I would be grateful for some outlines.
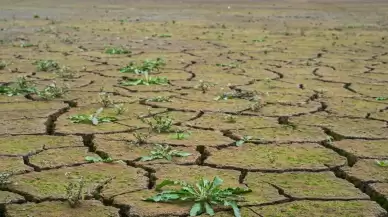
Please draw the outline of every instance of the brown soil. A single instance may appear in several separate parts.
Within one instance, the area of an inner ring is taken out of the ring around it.
[[[155,186],[165,179],[180,180],[192,183],[203,176],[210,180],[217,176],[223,179],[226,187],[248,187],[253,190],[239,204],[242,217],[342,216],[367,217],[388,217],[388,169],[375,161],[388,161],[388,22],[388,4],[384,1],[345,0],[341,1],[319,0],[250,1],[246,0],[147,1],[78,1],[72,0],[61,3],[46,0],[18,1],[2,0],[0,12],[0,85],[14,85],[17,78],[23,75],[40,90],[55,82],[59,86],[67,84],[70,90],[63,96],[52,100],[44,100],[37,94],[23,94],[12,96],[0,93],[0,173],[11,173],[10,183],[0,183],[0,217],[40,216],[45,217],[91,216],[96,217],[188,217],[192,202],[170,204],[145,202],[145,198],[155,195]],[[148,76],[168,79],[168,84],[123,86],[121,82],[126,79],[145,79],[144,75],[121,73],[120,69],[132,62],[136,64],[162,57],[166,64]],[[65,202],[69,175],[85,177],[87,192],[80,206],[73,209]],[[93,115],[102,105],[99,93],[104,91],[113,103],[104,108],[99,117],[116,117],[115,121],[96,125],[70,122],[70,117],[78,115]],[[153,153],[157,144],[168,145],[174,150],[190,153],[189,157],[173,157],[171,161],[163,159],[144,162],[140,159]],[[39,71],[35,62],[41,60],[55,60],[63,70]],[[163,117],[164,125],[173,125],[165,132],[157,132],[148,122],[155,124],[157,117]],[[229,207],[217,206],[215,217],[232,217],[233,213]],[[110,55],[104,51],[107,47],[126,48],[131,53]],[[87,162],[86,157],[109,160],[114,162]],[[122,106],[123,113],[118,112],[117,106]],[[179,131],[183,132],[183,138],[177,137]]]

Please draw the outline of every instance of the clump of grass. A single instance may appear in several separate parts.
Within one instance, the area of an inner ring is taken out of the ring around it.
[[[155,148],[152,150],[148,156],[145,156],[141,158],[141,161],[150,161],[160,159],[165,159],[169,161],[171,161],[173,157],[186,157],[192,155],[189,153],[180,151],[172,149],[169,145],[164,145],[157,144]]]
[[[120,115],[126,112],[127,109],[124,107],[124,104],[114,104],[114,108],[116,113],[116,115]]]
[[[69,180],[69,182],[66,187],[66,197],[67,201],[71,208],[75,208],[79,206],[81,202],[84,198],[87,193],[85,188],[86,184],[86,183],[83,176],[75,177],[71,177],[69,172],[66,175]]]
[[[236,116],[232,115],[229,115],[229,114],[225,116],[224,117],[225,122],[230,123],[236,123],[237,119]]]
[[[181,140],[187,139],[190,135],[191,137],[191,132],[180,129],[176,130],[175,134],[172,135],[173,140],[174,139]]]
[[[383,101],[388,100],[388,97],[378,97],[377,96],[376,101]]]
[[[155,187],[157,191],[166,186],[179,186],[182,188],[178,189],[174,188],[170,190],[163,191],[152,197],[145,199],[145,201],[156,202],[175,202],[179,203],[181,201],[187,202],[189,201],[194,203],[190,211],[190,216],[196,216],[204,213],[213,216],[215,213],[211,205],[217,205],[230,206],[233,210],[235,217],[242,217],[236,202],[245,201],[241,194],[252,192],[250,189],[236,188],[228,188],[222,189],[221,187],[223,180],[218,177],[216,177],[211,181],[202,178],[195,184],[190,184],[183,181],[165,180]]]
[[[37,71],[42,71],[46,72],[53,71],[59,69],[59,64],[53,60],[39,60],[34,63],[37,67]]]
[[[41,17],[37,14],[34,14],[33,17],[35,19],[39,19]]]
[[[20,45],[21,48],[26,48],[35,46],[32,44],[32,43],[22,42]]]
[[[140,64],[138,64],[138,65],[133,62],[129,63],[128,65],[124,67],[119,70],[122,73],[129,73],[140,74],[151,73],[155,71],[159,71],[161,67],[166,65],[165,61],[161,58],[157,58],[156,60],[145,60]]]
[[[37,94],[39,97],[45,100],[51,100],[56,98],[60,98],[64,96],[69,90],[69,87],[66,85],[62,86],[64,87],[57,86],[56,82],[53,82],[53,83],[44,88],[42,91],[38,91]]]
[[[240,140],[236,141],[235,144],[236,146],[240,146],[247,142],[253,138],[252,136],[243,136]]]
[[[383,167],[388,167],[388,160],[377,160],[375,161],[378,166]]]
[[[27,80],[26,77],[20,77],[11,85],[0,85],[0,95],[5,95],[12,96],[24,94],[28,94],[37,93],[37,90],[33,82]]]
[[[240,66],[236,63],[225,63],[227,64],[223,63],[217,63],[216,66],[226,68],[237,68]]]
[[[169,83],[168,79],[163,77],[154,77],[148,76],[148,73],[144,73],[144,78],[126,78],[125,80],[121,81],[121,85],[126,86],[147,85],[145,86],[154,85],[168,85]]]
[[[107,163],[112,163],[115,161],[110,157],[105,158],[90,156],[86,156],[85,159],[87,162],[92,163],[102,162]]]
[[[155,96],[157,97],[153,97],[146,100],[148,102],[172,102],[171,97],[167,96]]]
[[[2,70],[6,68],[7,67],[7,63],[3,61],[0,61],[0,70]]]
[[[91,115],[81,114],[70,116],[69,118],[72,123],[77,123],[90,124],[97,125],[100,123],[108,123],[113,122],[118,120],[116,119],[118,118],[105,116],[101,117],[99,116],[100,114],[103,110],[103,108],[99,108],[95,113]]]
[[[133,53],[129,50],[123,47],[108,47],[110,48],[106,48],[104,52],[104,53],[109,54],[129,54]]]
[[[55,71],[55,73],[58,77],[62,78],[69,79],[75,78],[76,73],[69,68],[71,67],[63,66],[62,67]]]
[[[159,37],[162,38],[169,38],[173,36],[170,34],[160,34]]]
[[[139,145],[145,144],[147,143],[147,139],[151,136],[150,135],[149,133],[145,134],[147,133],[142,133],[134,132],[133,135],[135,137],[135,141],[132,143]]]

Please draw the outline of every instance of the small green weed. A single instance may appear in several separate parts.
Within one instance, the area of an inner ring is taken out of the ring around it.
[[[221,187],[223,180],[218,177],[216,177],[211,181],[201,178],[195,185],[187,183],[183,181],[165,180],[156,186],[156,190],[160,190],[162,188],[166,186],[181,186],[181,189],[175,190],[176,189],[168,190],[164,191],[152,197],[145,199],[145,201],[156,202],[167,202],[190,201],[194,203],[190,211],[190,216],[197,216],[206,213],[213,216],[215,213],[211,205],[219,205],[228,206],[232,207],[235,217],[241,217],[237,202],[245,200],[240,194],[252,192],[250,189],[236,188],[229,188],[221,189]]]
[[[10,178],[12,175],[12,173],[6,172],[0,172],[0,187],[3,187],[12,183],[12,180],[11,182]]]
[[[206,93],[210,88],[215,86],[215,84],[214,83],[201,80],[200,80],[198,85],[195,86],[195,89],[199,89],[203,92],[201,93]]]
[[[222,63],[217,63],[216,66],[226,68],[237,68],[240,66],[236,63],[230,63],[226,64]]]
[[[157,97],[153,97],[146,100],[148,102],[172,102],[171,97],[165,96],[155,96]]]
[[[155,148],[151,151],[149,156],[145,156],[141,158],[141,161],[150,161],[158,159],[165,159],[169,161],[171,161],[173,157],[186,157],[191,155],[190,153],[174,150],[168,145],[164,145],[157,144]]]
[[[119,70],[122,73],[129,73],[140,74],[151,73],[155,71],[159,71],[162,66],[165,66],[166,63],[165,62],[162,58],[158,58],[155,60],[144,60],[142,63],[142,64],[137,65],[133,62],[129,63],[128,65],[124,67]]]
[[[139,145],[145,144],[147,143],[147,139],[151,136],[150,135],[149,133],[145,134],[147,133],[142,133],[134,132],[133,135],[134,136],[136,140],[132,143]]]
[[[113,117],[99,117],[100,114],[103,110],[103,108],[99,108],[94,114],[90,115],[82,114],[71,116],[69,118],[72,123],[77,123],[90,124],[97,125],[100,123],[108,123],[112,122],[117,121],[117,118]]]
[[[55,73],[58,77],[62,78],[69,79],[75,78],[76,75],[74,71],[72,71],[69,67],[65,66],[62,66],[61,68],[55,71]]]
[[[82,176],[76,177],[71,177],[69,172],[66,175],[69,180],[69,182],[66,187],[66,198],[71,208],[75,208],[79,206],[82,200],[84,200],[84,198],[87,193],[85,187],[86,183],[83,177]]]
[[[146,85],[168,85],[169,83],[168,79],[163,77],[151,77],[146,73],[145,75],[144,73],[144,78],[140,78],[136,79],[128,78],[122,81],[121,84],[121,85],[126,86]]]
[[[39,60],[34,63],[37,67],[37,71],[45,71],[43,72],[53,71],[59,69],[59,64],[53,60]]]
[[[170,132],[173,125],[173,121],[169,116],[153,115],[152,118],[152,120],[142,118],[141,120],[145,123],[148,124],[151,130],[154,131],[158,133],[166,133]]]
[[[171,136],[173,139],[182,140],[187,139],[190,135],[191,137],[191,132],[182,130],[178,130]]]
[[[233,99],[234,97],[234,95],[230,93],[222,93],[220,94],[214,98],[215,101],[226,100]]]
[[[0,85],[0,95],[4,95],[13,96],[17,95],[26,94],[37,93],[37,90],[33,83],[34,82],[29,81],[24,77],[19,77],[13,84],[9,86],[7,85]]]
[[[64,87],[56,86],[58,85],[54,82],[43,89],[42,91],[38,91],[37,94],[39,97],[45,100],[51,100],[56,98],[60,98],[64,96],[69,90],[69,87],[66,85],[62,86]]]
[[[41,17],[39,15],[35,14],[33,16],[34,19],[39,19]]]
[[[35,46],[32,44],[32,43],[22,42],[20,45],[21,48],[26,48]]]
[[[388,100],[388,97],[378,97],[377,96],[376,101],[383,101]]]
[[[129,50],[123,47],[109,47],[111,48],[106,48],[104,52],[104,53],[109,54],[115,55],[116,54],[129,54],[133,53]]]
[[[237,119],[236,116],[232,115],[229,115],[229,114],[225,116],[224,117],[225,122],[230,123],[236,123]]]
[[[126,109],[127,110],[124,106],[124,104],[114,104],[114,108],[116,113],[116,115],[120,115],[124,113],[125,113]]]
[[[381,160],[377,160],[375,161],[378,166],[383,167],[388,167],[388,160],[383,160],[379,161]]]
[[[7,67],[7,63],[3,61],[0,61],[0,70],[2,70],[6,68]]]
[[[106,158],[96,157],[90,156],[86,156],[85,159],[87,162],[94,163],[101,162],[108,163],[112,163],[115,161],[110,157]]]
[[[243,136],[240,140],[236,141],[235,144],[236,146],[240,146],[247,142],[253,138],[252,136]]]
[[[160,33],[159,38],[170,38],[173,36],[170,34],[161,34]]]
[[[111,106],[112,104],[113,106],[113,101],[111,99],[111,94],[102,91],[102,92],[99,93],[99,101],[105,109],[106,108],[107,108]]]

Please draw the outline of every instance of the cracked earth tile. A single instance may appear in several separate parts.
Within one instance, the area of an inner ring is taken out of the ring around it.
[[[362,159],[357,161],[353,167],[345,167],[340,169],[347,179],[358,185],[368,182],[388,182],[388,170],[384,167],[382,167],[376,164],[375,160],[370,160]]]
[[[8,136],[0,137],[0,155],[15,156],[22,156],[27,155],[41,151],[45,149],[57,148],[68,147],[79,147],[83,146],[82,137],[72,136],[54,136],[42,135],[38,136],[32,135],[22,135],[20,136]]]
[[[132,144],[128,142],[120,141],[111,141],[99,139],[95,139],[94,144],[96,148],[96,152],[113,158],[114,159],[119,159],[133,161],[137,160],[144,156],[149,156],[150,152],[154,150],[155,146],[150,144],[141,144],[143,145]],[[196,146],[188,148],[186,147],[171,147],[175,150],[182,151],[193,154],[187,157],[173,157],[172,161],[162,160],[157,160],[146,162],[140,162],[138,163],[145,164],[171,163],[180,164],[186,164],[188,163],[193,164],[197,161],[195,160],[200,157],[200,153],[196,152]]]
[[[312,216],[321,217],[337,217],[341,216],[352,217],[382,217],[387,215],[386,211],[380,207],[375,202],[369,201],[295,201],[295,202],[273,205],[261,207],[252,207],[251,209],[262,216],[269,217],[292,217],[296,216],[301,217],[308,217]]]
[[[294,116],[298,115],[307,114],[311,112],[317,111],[322,107],[320,103],[318,102],[312,102],[308,103],[304,103],[297,106],[295,105],[285,105],[275,104],[263,105],[263,106],[258,112],[254,112],[249,110],[248,111],[244,111],[243,114],[258,114],[266,116]]]
[[[41,102],[34,101],[30,102],[9,103],[2,104],[0,110],[0,115],[1,119],[7,120],[21,118],[40,118],[47,117],[61,110],[65,110],[69,106],[62,102],[56,102],[52,101],[48,102]]]
[[[306,172],[274,173],[251,173],[246,176],[244,183],[248,185],[250,188],[255,189],[257,185],[261,185],[262,182],[272,184],[278,187],[288,195],[297,198],[327,198],[334,199],[343,198],[352,199],[350,198],[364,199],[369,198],[366,194],[362,193],[359,189],[355,188],[353,184],[348,182],[345,180],[338,178],[331,172],[320,172],[316,173]]]
[[[40,169],[50,169],[57,168],[65,166],[73,166],[87,163],[85,159],[86,156],[99,157],[94,153],[88,152],[88,148],[84,147],[75,147],[73,148],[72,147],[68,148],[50,149],[29,157],[29,162],[33,165]]]
[[[278,123],[276,118],[261,117],[255,116],[243,116],[233,115],[236,121],[231,123],[227,121],[227,115],[223,114],[215,113],[205,113],[204,115],[197,119],[187,122],[186,125],[190,126],[216,129],[220,130],[241,129],[247,129],[255,127],[256,128],[275,127],[280,126]]]
[[[16,203],[21,203],[25,201],[25,199],[20,195],[10,192],[4,191],[0,191],[0,206],[1,204]]]
[[[10,185],[8,188],[31,195],[35,200],[52,199],[61,199],[65,198],[66,190],[66,186],[69,181],[65,174],[70,172],[72,175],[83,176],[86,182],[87,188],[92,191],[95,190],[98,185],[112,178],[113,178],[109,183],[104,186],[101,192],[101,195],[108,198],[121,193],[143,189],[147,189],[147,178],[145,175],[145,171],[120,164],[96,163],[73,167],[68,167],[52,170],[46,170],[38,173],[34,172],[10,177],[15,185]]]
[[[25,165],[22,158],[20,157],[0,157],[0,171],[3,172],[9,172],[17,174],[29,171],[33,171],[31,170],[33,169]]]
[[[289,143],[292,142],[319,142],[325,140],[327,136],[322,129],[315,127],[310,127],[298,126],[294,129],[285,125],[280,127],[275,127],[256,129],[232,130],[231,132],[239,137],[248,136],[253,136],[252,141],[267,142]]]
[[[371,183],[370,185],[369,183],[366,189],[368,195],[371,195],[372,198],[374,198],[374,200],[380,203],[385,208],[387,208],[388,206],[388,183]]]
[[[105,206],[99,201],[91,200],[86,201],[82,201],[80,206],[76,208],[71,208],[67,202],[59,202],[49,201],[36,204],[37,203],[16,204],[8,205],[6,206],[7,212],[8,217],[33,216],[58,217],[58,216],[65,217],[72,217],[76,216],[89,217],[104,217],[108,216],[115,217],[119,217],[118,209],[113,207]]]
[[[359,117],[364,118],[369,113],[373,113],[385,108],[388,105],[375,101],[368,101],[364,99],[348,98],[340,98],[336,97],[338,98],[330,98],[323,100],[327,105],[328,106],[326,110],[327,111],[332,115],[347,116]]]
[[[340,156],[335,152],[313,143],[300,144],[296,143],[295,144],[269,145],[259,145],[247,143],[239,147],[229,147],[221,150],[207,149],[210,153],[210,156],[206,159],[205,164],[214,165],[218,167],[229,167],[242,169],[246,169],[250,171],[267,170],[278,170],[282,171],[287,170],[325,170],[329,167],[341,166],[346,163],[346,159]]]
[[[100,101],[99,92],[85,92],[81,94],[80,93],[79,91],[69,91],[69,92],[65,97],[65,99],[75,103],[80,107],[87,106],[91,104],[98,104],[102,103]],[[110,99],[116,104],[124,104],[129,103],[129,104],[133,103],[137,101],[136,99],[129,96],[123,96],[111,94]]]
[[[377,113],[372,113],[370,116],[370,118],[378,119],[381,120],[388,121],[388,109],[386,109],[387,110],[376,112]],[[386,107],[388,108],[388,106]]]
[[[0,127],[0,135],[4,135],[29,134],[45,134],[46,132],[46,128],[45,123],[47,122],[47,118],[32,118],[34,119],[13,120],[3,120],[3,122],[1,126]]]
[[[349,87],[351,88],[357,92],[365,96],[372,97],[377,97],[388,96],[388,89],[386,88],[386,84],[376,84],[378,83],[372,84],[366,84],[358,83],[354,83]]]
[[[10,103],[25,102],[31,102],[31,101],[23,96],[12,96],[12,97],[4,95],[0,95],[0,103],[2,103],[1,105],[3,105],[3,103]]]
[[[172,119],[173,120],[173,124],[176,124],[181,122],[185,122],[194,118],[198,116],[198,113],[194,112],[173,111],[167,111],[169,112],[159,112],[156,116],[168,117]],[[156,111],[164,111],[164,109],[156,109]],[[153,121],[153,118],[147,118],[145,119]],[[143,111],[147,114],[148,111]]]
[[[360,138],[383,139],[388,138],[388,130],[385,128],[386,126],[385,122],[373,120],[342,117],[340,117],[325,115],[314,114],[312,115],[295,117],[291,117],[289,121],[293,123],[298,125],[321,126],[327,128],[337,134],[343,137],[356,138]]]
[[[340,141],[336,141],[331,144],[330,145],[338,149],[343,151],[351,156],[355,158],[388,158],[388,150],[387,143],[388,145],[388,140],[342,140]]]

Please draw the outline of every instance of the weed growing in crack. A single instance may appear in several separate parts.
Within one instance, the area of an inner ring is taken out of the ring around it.
[[[107,163],[112,163],[115,161],[110,157],[105,158],[90,156],[86,156],[85,159],[87,162],[92,163],[102,162]]]
[[[12,183],[12,180],[11,182],[10,178],[12,175],[12,173],[6,172],[0,172],[0,187],[3,187],[8,185]]]
[[[148,124],[150,129],[158,133],[166,133],[170,132],[173,125],[173,120],[168,116],[153,115],[151,120],[143,118],[140,119],[145,123]]]
[[[377,160],[375,161],[378,166],[383,167],[388,167],[388,160],[383,160],[379,161],[381,160]]]
[[[230,123],[236,123],[237,119],[236,116],[235,116],[228,114],[229,115],[225,115],[224,118],[225,122]]]
[[[127,110],[124,106],[124,104],[114,104],[114,107],[116,115],[120,115],[124,113],[125,113],[126,109]]]
[[[173,36],[170,34],[161,34],[157,37],[162,38],[170,38]]]
[[[256,43],[261,42],[259,43],[264,42],[265,42],[267,38],[267,36],[265,36],[265,37],[252,40],[253,43]]]
[[[198,85],[197,85],[193,88],[198,89],[199,89],[203,92],[201,93],[206,93],[210,88],[215,86],[215,84],[214,83],[201,80],[200,80]]]
[[[56,98],[60,98],[64,96],[69,90],[68,84],[67,86],[66,83],[63,87],[57,86],[57,85],[54,81],[53,83],[44,88],[42,91],[38,91],[37,94],[39,97],[45,100],[51,100]]]
[[[59,64],[53,60],[40,60],[35,62],[34,61],[34,65],[36,65],[37,71],[42,71],[46,72],[53,71],[59,69]]]
[[[297,129],[297,125],[296,125],[293,123],[285,123],[287,124],[283,124],[282,126],[284,129],[288,129],[295,130]]]
[[[326,143],[330,145],[332,145],[334,140],[335,139],[331,136],[327,136],[326,139]]]
[[[256,96],[250,101],[252,101],[254,102],[250,105],[249,110],[253,112],[259,112],[260,110],[263,106],[262,99],[260,97]]]
[[[104,53],[109,54],[115,55],[116,54],[129,54],[133,53],[129,50],[123,47],[109,47],[111,48],[106,48],[104,52]]]
[[[377,96],[376,101],[383,101],[388,100],[388,97],[378,97]]]
[[[225,64],[221,63],[217,63],[216,66],[220,67],[229,68],[237,68],[240,66],[236,63],[231,63]]]
[[[104,117],[99,117],[100,114],[103,110],[103,108],[100,108],[93,114],[92,115],[80,114],[68,117],[72,123],[77,123],[90,124],[97,125],[100,123],[108,123],[112,122],[117,121],[117,118],[113,117],[103,116]]]
[[[26,94],[37,93],[37,90],[35,86],[32,81],[29,81],[25,78],[27,77],[20,77],[11,85],[0,85],[0,95],[4,95],[13,96],[17,95]]]
[[[155,71],[159,71],[161,67],[166,65],[165,61],[161,58],[157,58],[156,60],[145,60],[140,64],[137,65],[133,62],[129,63],[128,65],[124,67],[119,70],[122,73],[129,73],[140,74],[151,73]]]
[[[191,137],[191,132],[182,130],[183,129],[180,129],[176,131],[175,134],[172,135],[173,140],[174,139],[181,140],[187,139],[190,135]]]
[[[21,42],[20,47],[23,48],[33,47],[34,45],[35,44],[25,42]]]
[[[113,101],[111,99],[111,94],[107,93],[108,92],[103,92],[103,89],[100,93],[99,91],[99,101],[105,109],[106,108],[107,108],[111,106],[112,104],[113,106]]]
[[[66,198],[71,208],[75,208],[80,205],[81,201],[85,199],[84,198],[87,193],[85,189],[86,181],[85,183],[84,177],[81,176],[77,177],[72,176],[71,178],[70,173],[66,173],[66,175],[69,180],[69,182],[66,187]]]
[[[157,144],[155,148],[150,152],[149,156],[145,156],[141,158],[141,161],[150,161],[160,159],[165,159],[169,161],[171,161],[173,157],[186,157],[191,155],[191,153],[184,152],[172,149],[169,145],[164,145]]]
[[[144,78],[126,78],[125,80],[121,81],[121,85],[125,86],[148,85],[168,85],[169,83],[168,79],[163,77],[152,77],[147,74],[149,73],[144,73]]]
[[[135,141],[133,143],[137,145],[147,144],[145,143],[147,143],[147,139],[151,136],[150,135],[149,133],[145,134],[147,133],[142,133],[134,132],[133,135],[135,137]]]
[[[172,102],[171,97],[167,96],[155,96],[157,97],[153,97],[146,100],[148,102]]]
[[[240,146],[247,142],[253,138],[252,136],[243,136],[240,140],[236,141],[235,144],[236,146]]]
[[[215,213],[211,205],[219,205],[228,206],[232,207],[235,217],[241,217],[237,202],[244,201],[244,197],[239,194],[243,194],[252,192],[252,190],[245,188],[228,188],[222,189],[221,187],[223,180],[218,177],[216,177],[211,181],[201,178],[195,185],[187,183],[183,181],[165,180],[156,186],[156,190],[160,190],[162,188],[166,186],[179,186],[182,188],[177,190],[175,189],[167,190],[163,191],[152,197],[145,199],[145,201],[156,202],[169,202],[190,201],[195,203],[191,208],[190,212],[190,216],[197,216],[206,213],[213,216]]]

